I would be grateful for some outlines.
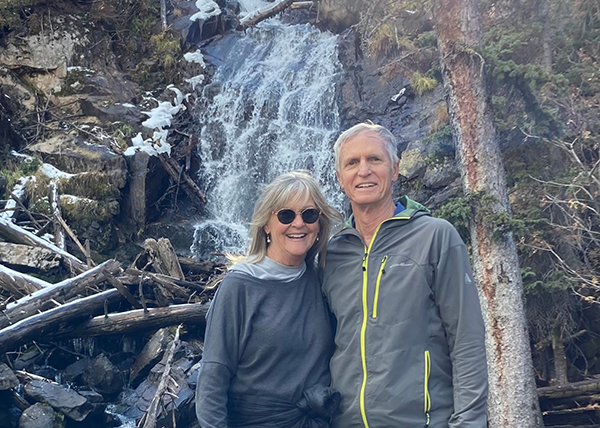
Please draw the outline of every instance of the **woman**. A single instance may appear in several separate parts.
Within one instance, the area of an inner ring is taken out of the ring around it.
[[[329,388],[329,360],[333,350],[333,340],[328,311],[323,300],[315,268],[316,255],[323,256],[335,220],[342,220],[338,212],[327,204],[316,181],[307,173],[297,171],[279,176],[266,187],[256,204],[250,228],[251,246],[247,255],[236,260],[222,282],[208,312],[203,363],[196,390],[196,412],[202,428],[252,427],[302,428],[328,427],[330,418],[339,405],[340,394]]]

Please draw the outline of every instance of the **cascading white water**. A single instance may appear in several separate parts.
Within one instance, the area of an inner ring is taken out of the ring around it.
[[[202,164],[198,179],[208,197],[207,212],[210,218],[197,225],[191,251],[198,257],[209,258],[212,253],[235,252],[243,251],[247,237],[247,228],[260,188],[278,175],[291,170],[308,169],[322,185],[329,202],[338,208],[342,206],[343,196],[335,182],[333,157],[331,143],[339,131],[339,116],[336,101],[336,84],[341,76],[341,66],[337,57],[337,37],[329,33],[324,33],[308,25],[289,25],[272,18],[234,42],[214,75],[212,84],[204,90],[204,104],[198,117],[201,124],[200,145]]]

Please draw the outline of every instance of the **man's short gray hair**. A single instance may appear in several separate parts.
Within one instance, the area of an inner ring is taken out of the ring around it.
[[[397,164],[399,160],[397,153],[397,141],[394,135],[386,128],[369,121],[355,125],[342,133],[338,138],[334,145],[335,163],[335,168],[338,173],[340,172],[340,154],[343,144],[354,137],[367,133],[374,133],[378,134],[384,144],[393,165]]]

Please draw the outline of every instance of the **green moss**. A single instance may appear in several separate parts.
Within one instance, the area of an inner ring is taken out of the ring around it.
[[[412,75],[410,83],[413,90],[418,96],[422,96],[424,94],[433,90],[437,85],[437,81],[434,79],[418,72],[416,72]]]
[[[99,172],[90,172],[76,175],[70,178],[64,178],[59,180],[59,193],[100,200],[103,200],[119,196],[119,190],[111,183],[110,178],[107,174]]]
[[[74,224],[79,224],[87,227],[91,222],[96,221],[99,223],[109,221],[113,216],[108,207],[107,204],[90,199],[80,198],[73,199],[69,198],[61,198],[60,205],[64,218]]]
[[[437,36],[435,31],[426,31],[428,32],[421,33],[418,37],[415,42],[415,45],[420,48],[435,47],[436,47],[437,43]]]

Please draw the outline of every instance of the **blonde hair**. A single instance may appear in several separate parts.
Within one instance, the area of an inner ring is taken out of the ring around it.
[[[367,133],[374,133],[378,134],[385,146],[390,158],[392,165],[396,165],[399,160],[397,152],[397,141],[394,135],[387,129],[381,125],[377,125],[370,121],[357,124],[345,131],[339,136],[334,145],[335,163],[335,168],[337,172],[340,172],[340,154],[342,145],[352,138]]]
[[[267,237],[264,227],[268,222],[273,212],[289,207],[290,201],[297,201],[301,204],[305,204],[312,198],[317,208],[321,213],[319,219],[319,240],[315,242],[308,252],[305,259],[308,265],[314,265],[316,256],[319,255],[319,263],[322,267],[325,262],[325,252],[328,239],[331,235],[336,224],[342,223],[343,219],[339,212],[328,204],[317,181],[306,171],[293,171],[281,175],[276,178],[264,188],[256,204],[250,225],[250,247],[246,255],[238,256],[230,254],[226,255],[232,264],[243,262],[248,263],[258,263],[266,256],[268,245],[266,241]]]

